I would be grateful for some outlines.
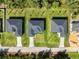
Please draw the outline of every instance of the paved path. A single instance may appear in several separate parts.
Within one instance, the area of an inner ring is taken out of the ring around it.
[[[41,51],[49,51],[50,49],[50,48],[44,47],[0,47],[0,49],[8,49],[8,53],[13,54],[15,54],[19,52],[19,50],[22,54],[33,53],[39,53]],[[79,52],[79,48],[77,47],[67,47],[65,48],[51,48],[51,50],[52,53],[59,52],[64,52],[62,51],[67,52]]]

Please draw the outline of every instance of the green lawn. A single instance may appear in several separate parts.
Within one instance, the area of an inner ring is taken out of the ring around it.
[[[70,58],[71,59],[79,59],[79,53],[75,52],[73,53],[68,53],[68,54]]]

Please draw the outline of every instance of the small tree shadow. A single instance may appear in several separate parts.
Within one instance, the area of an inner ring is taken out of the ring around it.
[[[64,52],[58,52],[55,56],[54,54],[54,59],[70,59],[69,55],[63,51]]]

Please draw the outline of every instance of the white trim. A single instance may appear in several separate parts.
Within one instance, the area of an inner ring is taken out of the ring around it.
[[[15,46],[19,47],[22,47],[21,37],[19,37],[21,36],[17,37],[17,45]]]
[[[60,42],[59,47],[64,47],[64,37],[60,37]]]
[[[29,42],[30,40],[29,47],[34,47],[34,37],[30,37],[30,38]]]

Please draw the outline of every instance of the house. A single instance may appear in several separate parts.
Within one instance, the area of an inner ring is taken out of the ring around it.
[[[30,39],[33,39],[33,36],[35,36],[35,34],[40,33],[44,33],[42,32],[46,31],[47,38],[45,39],[49,40],[50,34],[51,32],[55,32],[58,33],[58,37],[59,36],[61,40],[59,41],[62,43],[58,44],[61,46],[59,47],[64,47],[64,39],[67,35],[68,31],[68,22],[69,18],[67,12],[69,10],[65,9],[61,12],[66,12],[64,14],[60,14],[61,9],[58,10],[52,9],[51,12],[55,12],[53,13],[49,13],[50,11],[51,10],[43,9],[44,10],[40,9],[36,9],[32,8],[32,9],[29,8],[25,9],[27,8],[23,9],[7,9],[6,7],[5,12],[3,12],[4,16],[3,19],[5,19],[3,22],[3,32],[15,32],[15,34],[17,38],[17,44],[18,42],[17,46],[22,46],[21,42],[21,38],[24,33],[26,33],[26,37],[27,35]],[[55,14],[57,11],[59,13]],[[32,40],[29,41],[31,42]],[[53,15],[53,19],[52,17]],[[42,11],[44,12],[41,12]]]

